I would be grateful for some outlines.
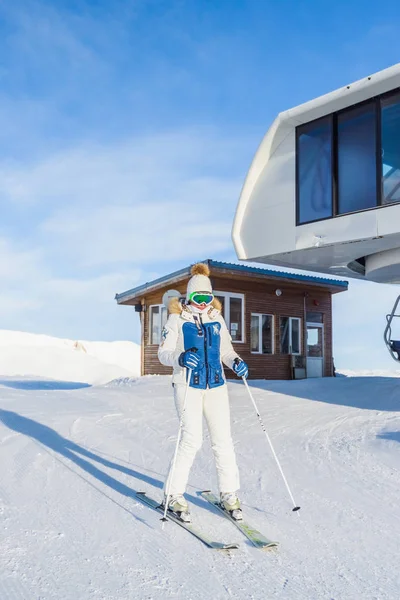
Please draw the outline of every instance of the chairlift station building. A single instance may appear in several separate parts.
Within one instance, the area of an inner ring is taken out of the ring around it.
[[[243,186],[233,225],[233,242],[239,259],[389,283],[400,283],[400,63],[326,95],[279,114],[267,132],[256,153]]]

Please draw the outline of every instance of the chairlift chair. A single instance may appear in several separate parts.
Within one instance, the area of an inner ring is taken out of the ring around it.
[[[400,340],[392,340],[392,331],[391,327],[393,319],[397,317],[398,319],[400,316],[400,314],[396,314],[400,299],[399,295],[390,314],[386,315],[387,324],[384,333],[384,337],[385,343],[393,359],[400,363]]]

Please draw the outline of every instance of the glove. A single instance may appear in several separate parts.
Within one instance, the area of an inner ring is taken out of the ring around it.
[[[242,360],[240,359],[235,359],[235,361],[233,365],[233,370],[235,374],[239,377],[242,377],[247,378],[249,373],[247,364]]]
[[[192,348],[180,354],[178,361],[181,367],[185,367],[192,370],[196,368],[200,362],[200,357],[196,354],[197,350],[196,348]]]

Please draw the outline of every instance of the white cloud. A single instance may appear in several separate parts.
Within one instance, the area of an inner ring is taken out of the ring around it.
[[[43,224],[43,230],[52,244],[58,244],[63,255],[85,267],[101,266],[121,262],[139,265],[183,259],[187,256],[205,256],[212,255],[226,248],[230,243],[231,224],[228,219],[208,220],[207,212],[202,209],[203,203],[198,204],[170,203],[166,202],[130,207],[118,206],[100,207],[91,211],[77,207],[57,214]]]
[[[30,239],[60,261],[71,261],[77,268],[98,266],[121,262],[135,264],[174,260],[187,255],[191,257],[210,256],[231,247],[230,235],[232,218],[241,186],[241,177],[237,175],[224,176],[210,175],[210,171],[217,171],[220,163],[225,170],[229,151],[231,164],[236,160],[231,141],[218,138],[216,134],[191,131],[144,137],[108,146],[84,146],[63,152],[31,166],[0,165],[0,193],[6,203],[24,210],[25,216],[33,218]]]
[[[243,177],[235,173],[235,163],[243,149],[239,141],[220,138],[216,132],[193,130],[152,135],[106,145],[81,144],[48,157],[33,164],[0,163],[0,200],[15,220],[4,226],[11,240],[0,242],[1,274],[5,284],[3,298],[23,298],[25,303],[16,300],[8,304],[8,317],[14,328],[73,337],[71,329],[76,332],[75,337],[93,337],[95,330],[110,340],[113,331],[121,339],[121,330],[126,330],[127,311],[115,304],[114,295],[152,278],[145,270],[163,274],[171,269],[169,263],[188,263],[193,260],[221,255],[232,249],[230,234],[232,218]],[[130,338],[132,330],[128,328],[126,337]],[[118,320],[119,334],[114,330]],[[3,327],[10,328],[11,324],[3,323]]]
[[[132,313],[129,318],[128,313],[117,306],[114,298],[115,292],[125,288],[128,281],[131,286],[138,285],[144,276],[143,272],[138,270],[130,270],[80,279],[59,276],[54,278],[43,273],[40,277],[31,276],[17,282],[11,282],[6,278],[2,280],[2,288],[0,292],[0,328],[50,334],[62,337],[67,333],[73,338],[80,338],[83,332],[88,339],[139,339],[138,325]]]
[[[132,204],[165,201],[196,202],[201,201],[206,205],[216,200],[226,200],[234,190],[237,194],[242,182],[242,173],[232,177],[232,168],[237,162],[248,140],[243,140],[240,146],[237,140],[220,138],[215,130],[193,130],[189,131],[149,135],[102,145],[81,142],[77,147],[59,152],[35,163],[19,165],[8,162],[0,163],[0,193],[5,201],[27,206],[32,205],[45,205],[50,208],[84,204],[91,207],[115,204]],[[229,167],[229,174],[225,176],[211,174],[225,169]]]
[[[3,292],[6,287],[19,282],[24,281],[42,276],[46,269],[44,263],[45,257],[39,248],[26,247],[22,240],[19,244],[6,238],[0,238],[0,279],[2,283]]]
[[[23,298],[18,291],[10,290],[4,290],[0,292],[0,310],[2,327],[7,328],[11,328],[13,322],[15,324],[21,314],[32,311],[41,309],[42,305],[38,301],[27,298]]]

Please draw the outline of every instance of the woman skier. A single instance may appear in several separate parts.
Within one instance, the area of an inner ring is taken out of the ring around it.
[[[178,417],[181,414],[187,389],[187,396],[181,436],[173,475],[171,467],[164,488],[164,502],[168,504],[168,509],[175,513],[183,520],[189,522],[190,516],[188,504],[184,496],[191,467],[197,452],[200,448],[203,440],[202,425],[204,413],[210,434],[217,470],[221,506],[232,514],[234,518],[241,519],[242,515],[237,492],[239,488],[239,476],[231,434],[229,401],[226,382],[221,361],[235,372],[238,377],[248,377],[248,367],[233,349],[229,332],[221,313],[221,304],[213,295],[208,266],[202,262],[192,266],[192,276],[187,285],[186,303],[181,304],[178,298],[173,298],[169,304],[169,317],[162,333],[162,339],[158,352],[159,361],[164,365],[173,367],[173,380],[174,396]],[[191,372],[189,387],[187,388],[187,377]]]

